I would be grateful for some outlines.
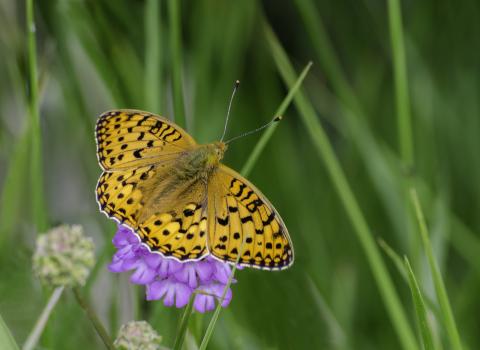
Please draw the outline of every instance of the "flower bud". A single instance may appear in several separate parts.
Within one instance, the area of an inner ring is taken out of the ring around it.
[[[160,344],[162,337],[145,321],[132,321],[121,326],[119,333],[114,343],[115,348],[121,350],[156,350],[160,349]]]
[[[94,251],[94,245],[92,239],[84,235],[82,226],[78,225],[63,225],[52,229],[46,233],[38,236],[36,244],[36,250],[33,257],[33,269],[35,273],[44,284],[52,287],[65,286],[80,286],[84,285],[92,267],[93,267],[95,262]]]

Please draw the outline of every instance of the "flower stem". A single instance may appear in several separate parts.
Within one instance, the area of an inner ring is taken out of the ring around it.
[[[79,304],[84,310],[92,323],[96,331],[102,340],[106,348],[110,350],[114,350],[115,348],[112,340],[92,307],[82,295],[78,287],[73,287],[73,291],[76,299]]]
[[[31,138],[31,167],[30,178],[32,189],[32,200],[31,200],[33,212],[34,222],[37,232],[41,232],[47,228],[47,220],[44,200],[42,163],[40,118],[39,114],[38,93],[37,65],[36,42],[36,31],[34,13],[34,0],[26,0],[26,7],[27,36],[28,52],[29,82],[28,88],[29,103],[28,107]]]
[[[178,350],[182,349],[182,347],[188,327],[189,320],[192,313],[194,300],[195,298],[195,293],[192,293],[188,304],[182,316],[180,323],[179,331],[178,331],[173,348],[173,350]]]
[[[43,310],[32,331],[29,335],[25,343],[22,348],[24,350],[30,350],[34,349],[46,325],[50,315],[53,309],[57,303],[61,296],[64,290],[64,286],[60,286],[55,289],[52,294],[48,302]]]
[[[213,314],[206,331],[199,348],[199,350],[206,350],[220,313],[222,308],[222,304],[224,300],[232,282],[238,265],[243,254],[244,247],[246,243],[244,239],[239,249],[239,253],[236,261],[233,267],[227,283],[224,288],[222,295]]]

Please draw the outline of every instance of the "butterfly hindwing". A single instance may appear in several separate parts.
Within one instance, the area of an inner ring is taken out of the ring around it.
[[[191,148],[195,145],[195,141],[182,129],[167,119],[147,112],[132,110],[114,110],[103,113],[99,118],[96,125],[97,154],[99,162],[104,170],[115,170],[131,168],[163,161],[173,159],[181,152]]]
[[[240,264],[265,269],[281,269],[289,267],[293,262],[293,250],[286,226],[275,209],[259,190],[239,174],[226,166],[220,165],[219,169],[210,182],[208,194],[209,198],[209,249],[211,254],[224,261],[235,262],[241,253]]]

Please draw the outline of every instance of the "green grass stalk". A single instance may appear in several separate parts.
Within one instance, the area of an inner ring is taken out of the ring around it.
[[[187,305],[185,309],[180,322],[180,326],[174,343],[173,350],[181,350],[183,345],[188,328],[189,321],[193,310],[193,305],[196,293],[192,293],[190,297],[189,303]]]
[[[408,279],[414,305],[417,317],[417,319],[420,329],[420,333],[422,337],[424,349],[427,350],[432,350],[434,349],[432,333],[428,324],[427,311],[419,286],[417,282],[414,274],[407,257],[404,257],[404,262],[405,268],[408,274]]]
[[[64,285],[56,288],[53,292],[41,314],[34,327],[22,348],[22,350],[33,350],[36,346],[47,323],[51,313],[58,302],[64,290]]]
[[[346,211],[364,251],[385,305],[403,348],[409,350],[418,349],[418,345],[387,269],[376,244],[371,231],[364,217],[342,169],[336,157],[332,147],[312,105],[300,90],[294,98],[294,102],[299,111],[306,128],[310,135],[317,153],[323,161]],[[268,42],[270,46],[272,55],[276,62],[279,71],[287,86],[292,86],[296,80],[295,73],[284,51],[270,27],[266,24],[265,28]]]
[[[77,287],[73,287],[73,292],[76,300],[80,306],[86,313],[98,335],[99,335],[104,344],[107,349],[111,350],[115,350],[112,339],[111,338],[92,307],[83,296],[79,288]]]
[[[392,51],[394,73],[398,134],[400,153],[405,166],[408,170],[413,168],[414,161],[414,149],[413,142],[411,121],[410,102],[408,90],[408,84],[406,62],[402,24],[402,19],[401,8],[399,0],[388,0],[388,10],[390,30],[390,36]]]
[[[312,42],[313,48],[321,63],[324,72],[328,78],[332,85],[333,89],[343,103],[358,114],[360,106],[356,96],[344,74],[332,44],[329,39],[319,12],[312,0],[294,0],[297,8]]]
[[[184,105],[182,83],[182,53],[181,49],[182,45],[181,38],[181,28],[180,5],[180,1],[176,0],[169,0],[168,3],[169,31],[171,67],[172,73],[173,102],[175,122],[186,129],[187,129]]]
[[[410,191],[411,201],[417,217],[421,238],[432,276],[444,323],[452,349],[457,350],[461,350],[462,346],[460,338],[449,300],[445,286],[430,243],[428,231],[417,193],[415,188],[411,188]]]
[[[244,240],[239,250],[241,252],[238,256],[235,264],[232,268],[231,273],[223,291],[221,297],[218,301],[216,308],[208,325],[204,336],[200,345],[199,350],[206,350],[212,335],[217,321],[222,308],[221,304],[222,304],[233,280],[235,272],[236,272],[238,264],[243,253],[243,249],[245,242]]]
[[[5,350],[18,350],[19,348],[8,327],[1,316],[0,317],[0,343],[4,349]]]
[[[34,14],[34,4],[33,0],[26,0],[26,7],[27,35],[28,54],[29,92],[29,103],[28,107],[31,138],[31,171],[30,175],[32,208],[34,222],[37,232],[41,232],[47,228],[47,221],[44,194],[42,160],[42,149],[38,94],[37,54],[36,51],[36,30]]]
[[[157,0],[147,0],[145,7],[145,30],[146,46],[145,79],[145,103],[146,109],[155,113],[159,113],[162,111],[161,98],[162,94],[161,87],[162,80],[161,75],[162,69],[161,71],[162,64],[160,46],[162,39],[160,8],[160,2]]]
[[[241,170],[241,174],[247,177],[250,173],[254,165],[257,161],[260,155],[273,134],[278,125],[276,122],[266,129],[250,154],[246,162]],[[273,115],[274,118],[280,116],[284,114],[292,99],[295,94],[301,85],[304,79],[312,66],[312,62],[309,62],[303,70],[293,86],[292,87]]]

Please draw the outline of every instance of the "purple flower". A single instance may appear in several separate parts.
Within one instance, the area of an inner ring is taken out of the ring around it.
[[[170,258],[166,258],[159,254],[150,252],[148,248],[141,244],[133,231],[126,227],[120,225],[112,241],[117,250],[108,267],[111,272],[120,272],[133,271],[129,279],[132,283],[146,285],[146,300],[163,300],[164,305],[169,307],[174,305],[178,308],[184,307],[188,302],[192,294],[196,292],[193,306],[199,312],[203,313],[214,309],[216,302],[221,300],[225,287],[231,274],[230,266],[209,256],[199,261],[186,262],[182,263]],[[232,292],[229,288],[222,302],[222,307],[228,306],[232,298]]]

